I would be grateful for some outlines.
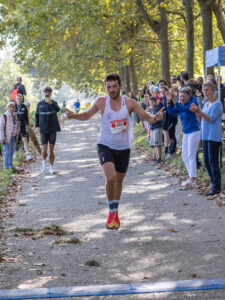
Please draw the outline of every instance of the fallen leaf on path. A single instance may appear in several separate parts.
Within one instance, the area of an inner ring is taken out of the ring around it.
[[[50,225],[52,226],[47,226],[40,230],[39,229],[39,234],[42,235],[69,235],[74,233],[72,232],[70,232],[63,229],[62,227],[55,224]]]
[[[68,239],[64,238],[60,238],[55,241],[51,243],[54,244],[62,244],[66,243],[71,244],[80,244],[81,242],[78,238],[74,238]]]
[[[175,232],[180,232],[178,230],[174,229],[168,229],[168,231]]]
[[[192,274],[191,272],[190,277],[195,278],[197,275],[193,273]]]
[[[88,266],[100,267],[100,263],[94,260],[89,260],[85,262],[85,265]]]

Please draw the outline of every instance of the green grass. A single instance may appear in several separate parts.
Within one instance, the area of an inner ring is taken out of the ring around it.
[[[150,155],[153,155],[153,149],[154,148],[150,147],[149,142],[148,132],[143,133],[143,128],[141,123],[137,124],[136,123],[134,130],[134,143],[133,143],[136,149],[143,151]]]
[[[149,142],[148,133],[143,133],[142,134],[143,130],[142,124],[137,124],[135,125],[134,134],[134,145],[136,149],[146,153],[148,155],[153,155],[153,150],[154,149],[149,146]],[[165,165],[169,168],[173,169],[175,168],[181,171],[185,174],[187,174],[187,172],[184,164],[181,157],[181,150],[179,149],[176,155],[168,160],[164,160]],[[209,177],[207,172],[204,166],[202,149],[200,150],[199,151],[199,159],[202,165],[201,166],[198,170],[198,182],[203,183],[210,183]],[[222,163],[223,167],[221,169],[222,189],[225,189],[225,155],[224,157],[225,149],[225,143],[221,146],[223,147],[222,154]],[[225,139],[225,131],[223,127],[223,135]],[[163,151],[163,146],[162,149]]]

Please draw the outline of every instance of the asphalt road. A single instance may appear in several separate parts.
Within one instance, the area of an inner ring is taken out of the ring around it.
[[[5,246],[5,254],[12,259],[12,263],[0,264],[1,274],[0,289],[93,285],[171,281],[204,278],[225,278],[225,237],[224,233],[225,223],[224,208],[216,206],[215,202],[198,195],[195,190],[183,191],[179,190],[176,180],[163,171],[154,169],[149,163],[145,163],[143,157],[133,151],[127,176],[125,182],[120,207],[121,228],[117,231],[108,231],[105,227],[108,210],[106,203],[104,177],[97,157],[96,144],[99,126],[97,117],[87,122],[67,121],[62,132],[58,135],[55,167],[58,174],[40,173],[40,161],[32,165],[31,176],[22,182],[23,192],[17,196],[17,203],[10,208],[13,217],[7,217],[4,222]],[[118,300],[137,299],[225,299],[225,290],[215,290],[211,291],[195,291],[123,296],[92,297],[83,299],[114,299]],[[59,237],[52,235],[40,235],[39,230],[55,224],[72,233],[61,238],[79,238],[80,244],[53,244]],[[91,259],[99,263],[98,267],[85,265]],[[28,227],[34,230],[29,232]]]

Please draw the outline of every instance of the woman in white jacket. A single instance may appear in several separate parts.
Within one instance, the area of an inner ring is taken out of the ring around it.
[[[0,121],[0,143],[3,144],[3,151],[4,155],[3,159],[4,169],[14,169],[13,164],[13,155],[15,146],[17,131],[17,117],[15,113],[15,103],[13,102],[9,102],[6,107],[6,112],[1,116]]]

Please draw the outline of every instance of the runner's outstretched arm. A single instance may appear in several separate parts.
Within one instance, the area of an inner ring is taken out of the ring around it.
[[[68,119],[76,119],[81,121],[85,121],[90,119],[93,115],[97,113],[99,109],[96,103],[97,99],[95,102],[90,109],[89,108],[86,112],[80,113],[75,113],[70,110],[66,108],[65,109],[67,116]]]
[[[151,123],[158,122],[156,121],[162,120],[163,116],[163,115],[162,111],[166,108],[164,107],[162,107],[159,112],[154,115],[152,115],[146,112],[137,102],[133,100],[132,103],[132,111],[133,111],[137,114],[142,118],[148,122]]]

